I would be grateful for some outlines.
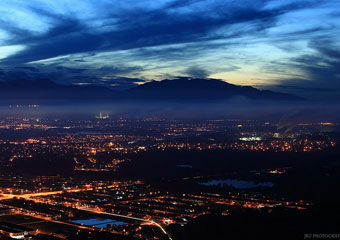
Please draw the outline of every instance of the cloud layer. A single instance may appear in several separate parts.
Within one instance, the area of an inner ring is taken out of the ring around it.
[[[340,50],[338,40],[340,25],[340,4],[338,0],[319,1],[305,0],[299,1],[281,0],[243,0],[239,1],[209,0],[165,0],[157,1],[147,0],[137,1],[127,0],[123,1],[91,0],[77,1],[31,0],[3,0],[0,7],[0,75],[2,79],[47,77],[62,83],[90,83],[121,88],[128,88],[139,82],[176,76],[208,77],[221,78],[233,83],[272,88],[279,87],[283,91],[309,93],[314,97],[318,91],[326,96],[337,95],[340,88]],[[320,91],[316,89],[331,89],[336,91]]]

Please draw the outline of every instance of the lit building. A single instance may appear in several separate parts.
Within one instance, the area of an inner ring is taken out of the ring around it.
[[[28,235],[34,235],[36,234],[36,230],[18,225],[13,224],[5,222],[0,222],[0,234],[15,239],[23,239]]]

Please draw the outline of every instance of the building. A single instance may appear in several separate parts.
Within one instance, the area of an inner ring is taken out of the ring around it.
[[[32,235],[36,234],[36,230],[22,226],[5,222],[0,222],[0,235],[8,237],[15,239],[23,239],[28,235]]]

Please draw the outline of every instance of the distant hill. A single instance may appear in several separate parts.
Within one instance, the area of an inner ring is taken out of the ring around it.
[[[105,87],[101,87],[94,85],[86,85],[82,86],[76,85],[61,85],[47,79],[29,80],[16,80],[0,82],[0,99],[37,99],[41,100],[46,99],[96,99],[127,100],[131,99],[146,100],[188,100],[192,101],[209,100],[221,100],[239,96],[251,99],[264,100],[279,100],[290,101],[303,99],[293,95],[264,90],[259,90],[249,86],[237,86],[220,80],[212,79],[182,79],[156,81],[148,82],[138,86],[122,91],[113,90]]]
[[[142,99],[179,99],[177,100],[186,99],[190,100],[223,99],[227,99],[239,96],[252,99],[265,100],[302,100],[302,98],[293,95],[265,90],[259,90],[250,86],[239,86],[228,83],[224,81],[213,79],[182,79],[155,81],[149,82],[127,90],[125,95],[127,98]]]

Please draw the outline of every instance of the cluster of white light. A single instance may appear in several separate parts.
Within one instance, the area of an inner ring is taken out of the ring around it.
[[[260,141],[261,139],[261,137],[242,137],[240,138],[239,139],[239,140],[244,141]]]

